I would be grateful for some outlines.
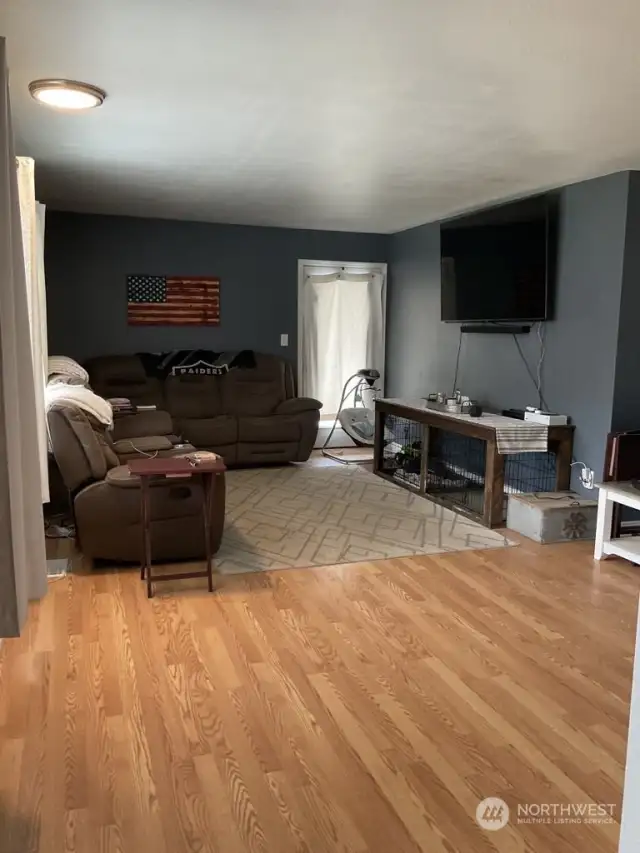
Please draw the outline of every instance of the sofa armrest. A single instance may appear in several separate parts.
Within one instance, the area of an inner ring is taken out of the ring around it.
[[[283,401],[276,407],[275,414],[282,415],[293,415],[311,411],[317,411],[321,409],[322,403],[316,399],[303,397],[297,397]]]
[[[115,417],[114,422],[113,437],[115,441],[122,439],[129,439],[147,436],[162,436],[171,435],[174,431],[172,420],[168,412],[157,410],[152,411],[144,411],[134,414]]]

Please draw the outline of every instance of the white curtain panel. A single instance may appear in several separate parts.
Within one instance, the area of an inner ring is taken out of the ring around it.
[[[302,318],[302,393],[320,400],[323,404],[322,414],[333,415],[337,413],[343,387],[346,380],[358,370],[365,367],[378,369],[382,375],[384,367],[384,279],[380,273],[367,273],[359,274],[340,272],[323,275],[307,275],[304,280]]]
[[[47,327],[44,252],[45,207],[36,201],[35,192],[35,164],[32,158],[17,157],[19,202],[26,278],[30,331],[31,349],[34,377],[35,402],[37,414],[38,444],[42,497],[42,502],[46,503],[49,499],[48,466],[48,447],[44,401],[47,373]]]
[[[41,598],[47,591],[44,533],[35,386],[31,347],[29,315],[15,154],[13,140],[6,60],[6,43],[0,38],[0,636],[17,636],[26,617],[28,598]]]

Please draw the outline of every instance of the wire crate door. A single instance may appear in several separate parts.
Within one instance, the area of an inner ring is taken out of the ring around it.
[[[431,427],[429,449],[427,456],[426,493],[439,498],[451,506],[481,517],[484,512],[484,501],[486,458],[486,441],[444,429]]]
[[[423,472],[425,468],[423,447],[423,425],[415,421],[394,414],[384,413],[382,425],[384,437],[381,464],[381,472],[414,491],[424,493],[423,480]]]

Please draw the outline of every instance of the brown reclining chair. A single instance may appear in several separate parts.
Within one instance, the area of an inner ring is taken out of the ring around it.
[[[120,464],[107,431],[81,409],[59,404],[48,411],[48,424],[53,452],[65,485],[70,491],[80,549],[87,558],[113,561],[139,562],[141,553],[140,483],[138,478],[131,475],[127,466]],[[152,559],[165,562],[183,559],[203,559],[205,554],[202,512],[204,497],[201,483],[188,478],[152,481],[150,492],[151,539]],[[225,505],[224,475],[218,475],[214,493],[211,522],[212,552],[218,551],[223,532]]]

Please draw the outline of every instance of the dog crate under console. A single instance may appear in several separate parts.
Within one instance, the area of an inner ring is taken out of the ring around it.
[[[525,422],[488,413],[480,417],[452,414],[435,409],[423,400],[384,399],[376,401],[374,473],[473,518],[492,528],[505,524],[508,493],[546,492],[569,489],[573,436],[573,426],[533,427]]]

